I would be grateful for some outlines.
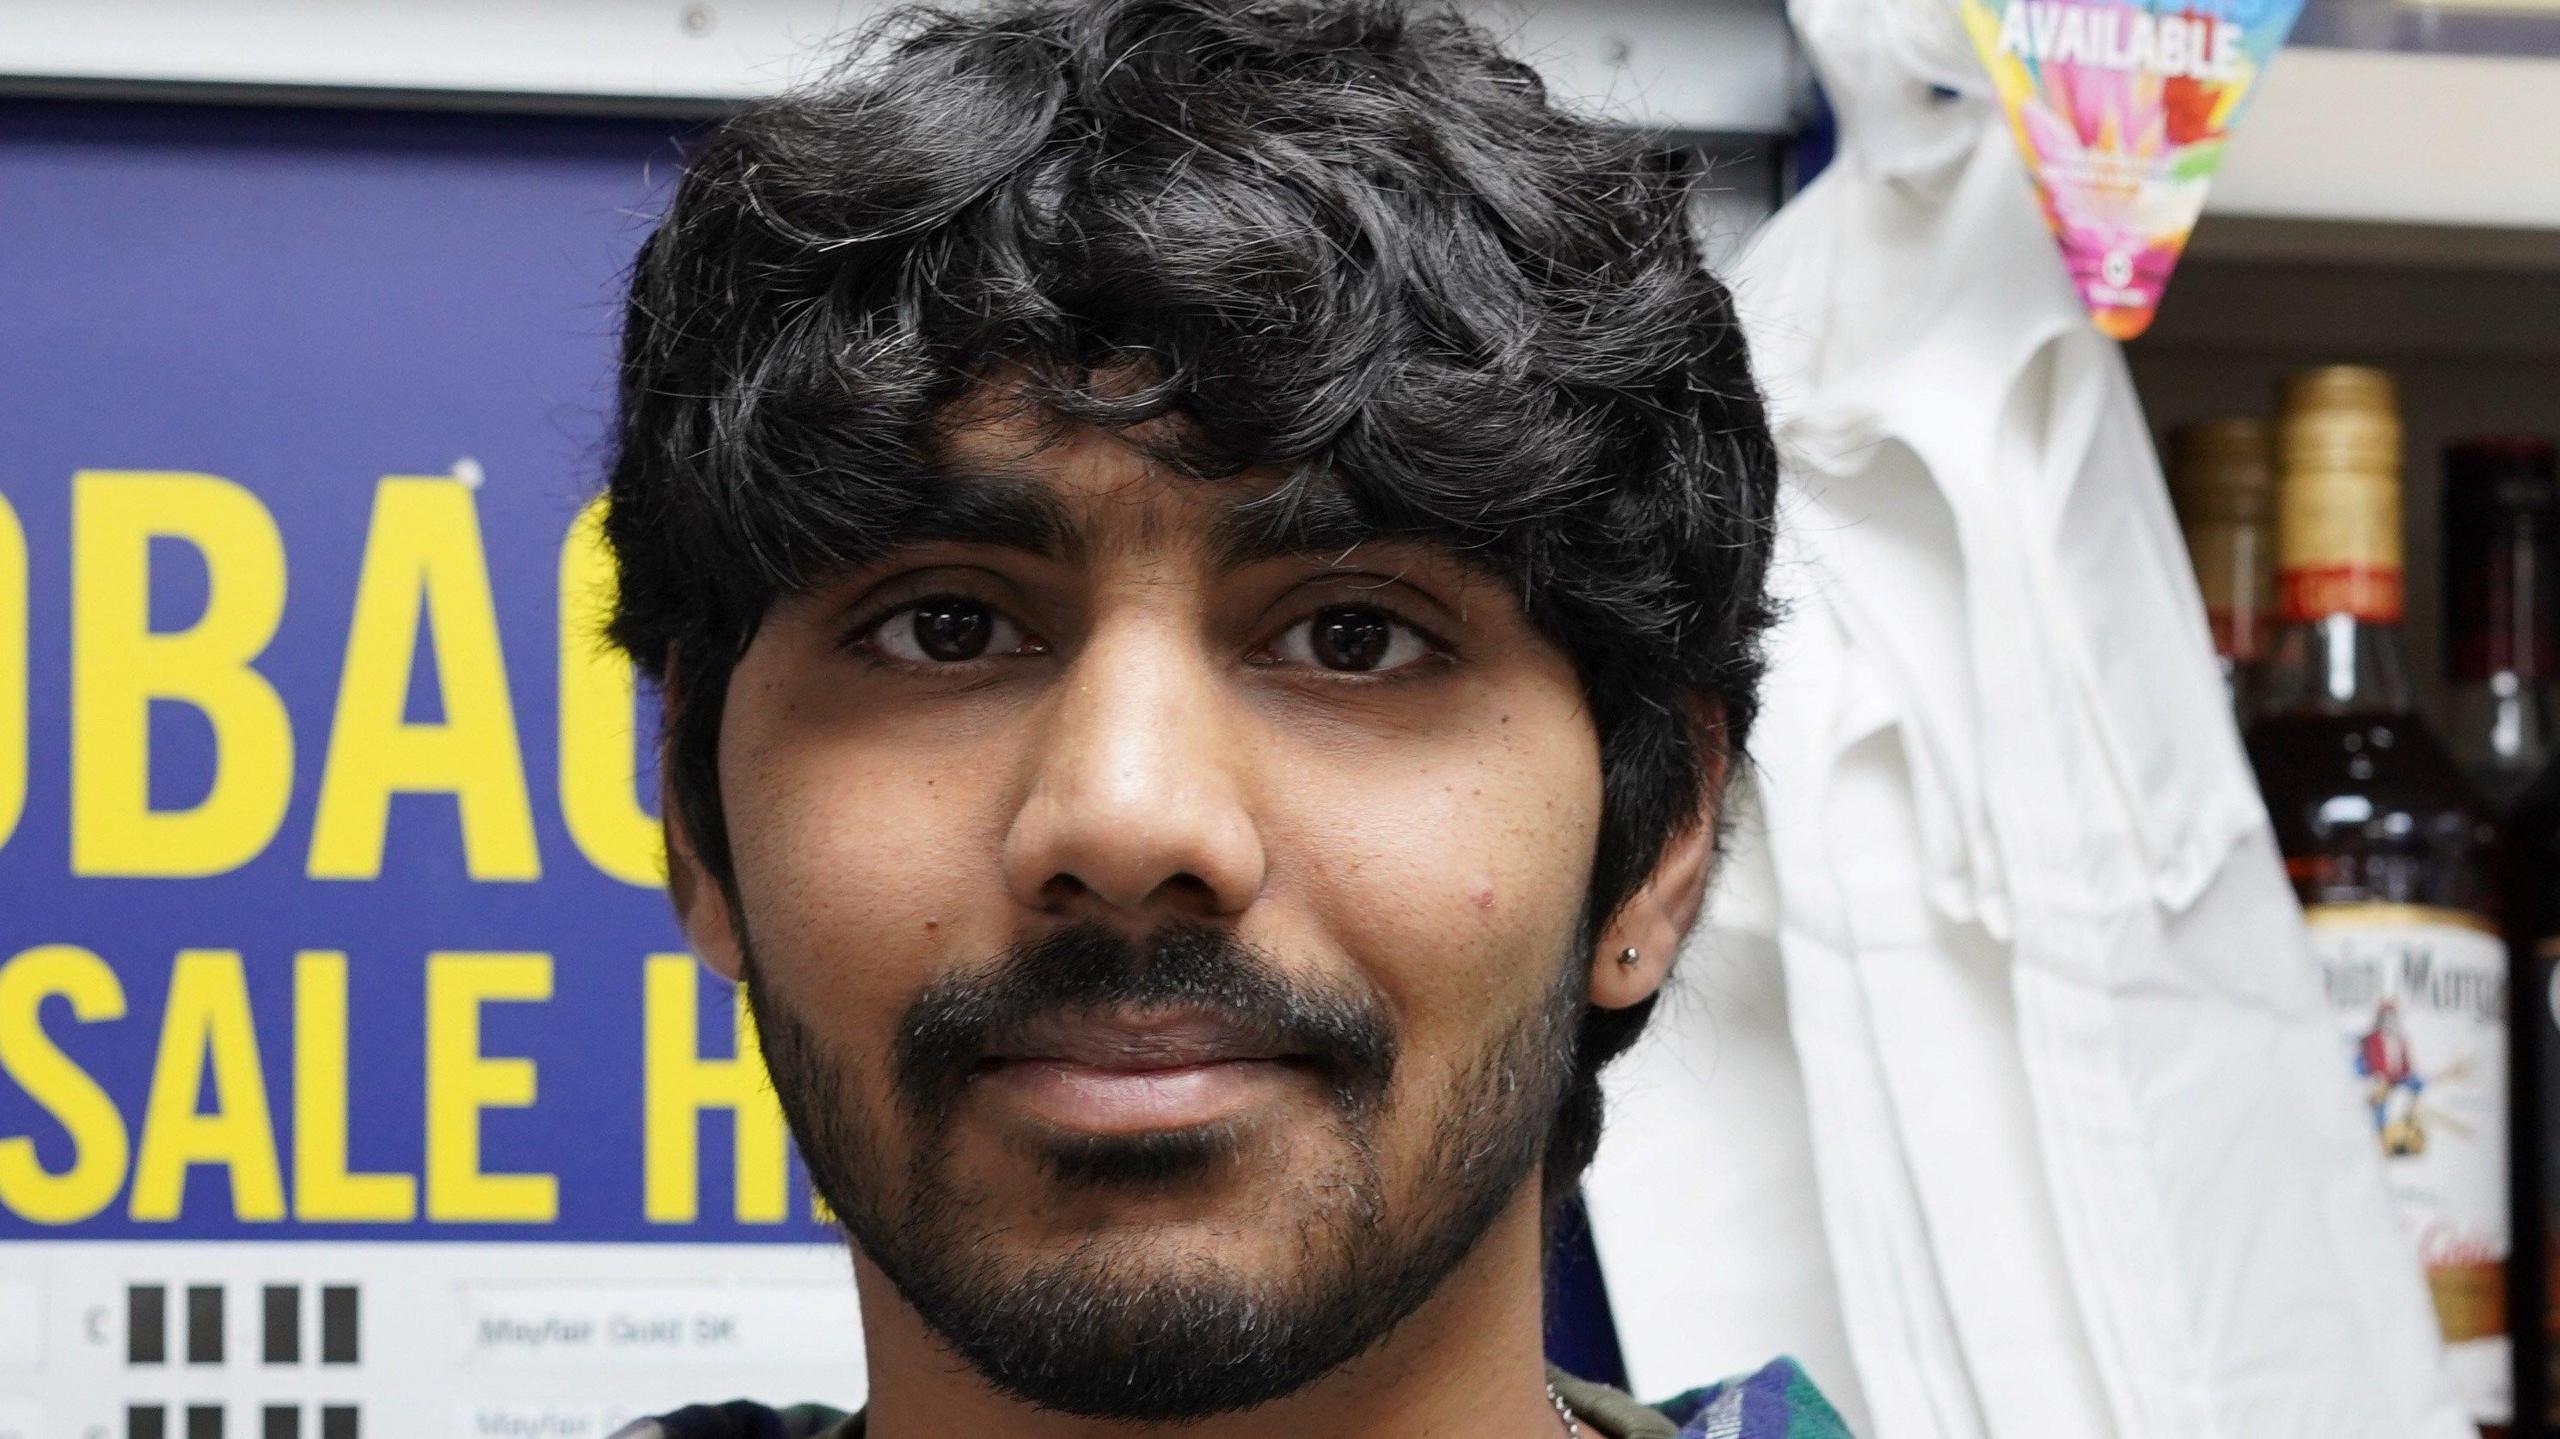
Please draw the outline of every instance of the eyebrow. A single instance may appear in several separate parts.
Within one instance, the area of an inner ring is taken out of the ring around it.
[[[1320,557],[1337,564],[1353,549],[1370,544],[1402,544],[1436,555],[1466,575],[1502,593],[1519,594],[1519,584],[1494,550],[1455,543],[1448,536],[1420,527],[1401,529],[1383,525],[1362,510],[1357,500],[1339,488],[1293,487],[1238,504],[1219,520],[1212,534],[1213,555],[1220,569],[1234,570],[1273,560]]]
[[[949,472],[894,523],[890,547],[942,543],[1003,547],[1071,565],[1090,560],[1094,543],[1070,507],[1034,471],[977,466],[966,472]],[[1445,549],[1445,543],[1423,535],[1400,534],[1380,526],[1349,494],[1329,486],[1291,489],[1246,500],[1229,508],[1213,525],[1209,541],[1214,564],[1226,572],[1276,560],[1343,554],[1361,545],[1390,539],[1418,539]],[[1491,573],[1478,556],[1454,553],[1461,565]]]
[[[887,548],[936,543],[988,546],[1019,550],[1049,559],[1078,562],[1088,554],[1086,538],[1066,506],[1053,491],[1032,475],[988,471],[945,475],[893,523]]]
[[[1362,544],[1389,537],[1346,493],[1333,487],[1291,489],[1238,504],[1221,517],[1212,531],[1212,548],[1219,568],[1232,570],[1271,560],[1321,554],[1339,554]]]

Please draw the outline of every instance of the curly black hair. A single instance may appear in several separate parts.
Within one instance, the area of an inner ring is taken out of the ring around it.
[[[1450,545],[1498,574],[1579,668],[1601,748],[1604,802],[1583,926],[1594,938],[1739,757],[1755,710],[1776,475],[1774,448],[1728,291],[1705,267],[1693,227],[1697,156],[1555,105],[1534,72],[1457,14],[1386,0],[1001,0],[970,9],[909,6],[874,25],[824,81],[741,111],[701,136],[629,286],[606,530],[621,576],[612,636],[662,688],[671,801],[710,874],[733,888],[715,758],[727,680],[770,603],[884,552],[937,484],[931,421],[975,380],[1003,365],[1047,418],[1118,428],[1173,413],[1178,440],[1148,452],[1206,483],[1265,466],[1288,476],[1261,504],[1328,509],[1366,532]],[[1599,1069],[1641,1030],[1650,1006],[1585,1014],[1574,1083],[1547,1146],[1547,1195],[1570,1194],[1599,1141]]]

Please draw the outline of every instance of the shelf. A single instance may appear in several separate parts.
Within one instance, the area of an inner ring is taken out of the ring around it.
[[[2483,255],[2511,254],[2534,266],[2552,263],[2525,232],[2560,232],[2560,59],[2373,52],[2296,47],[2277,56],[2241,124],[2209,196],[2208,216],[2397,227],[2403,244],[2413,238],[2443,251],[2425,256],[2437,264],[2481,263]],[[2374,238],[2340,231],[2338,244],[2370,244]],[[2353,253],[2332,250],[2313,258],[2353,258]],[[2456,232],[2475,229],[2491,232],[2477,239]]]

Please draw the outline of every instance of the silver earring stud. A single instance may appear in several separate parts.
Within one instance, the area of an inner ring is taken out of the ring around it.
[[[1622,967],[1634,967],[1639,963],[1641,958],[1639,950],[1634,947],[1627,947],[1621,951],[1617,957],[1617,963]]]

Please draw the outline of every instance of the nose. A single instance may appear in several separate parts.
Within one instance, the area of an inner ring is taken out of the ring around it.
[[[1179,634],[1095,634],[1057,681],[1037,712],[1030,783],[1004,843],[1005,880],[1020,903],[1039,912],[1145,928],[1166,919],[1203,919],[1238,916],[1263,886],[1267,863],[1244,781],[1246,739],[1212,660]]]

